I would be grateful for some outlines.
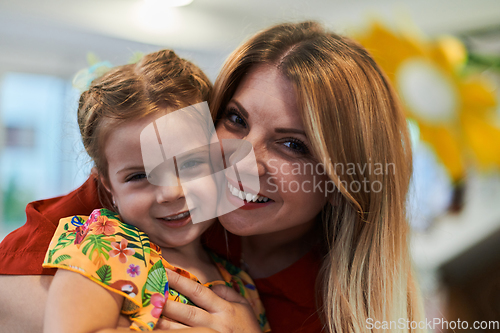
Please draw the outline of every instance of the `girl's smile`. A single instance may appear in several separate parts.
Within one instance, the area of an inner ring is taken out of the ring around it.
[[[196,186],[184,185],[179,182],[172,186],[159,186],[151,184],[146,177],[141,149],[140,134],[145,127],[158,117],[157,113],[134,122],[126,123],[113,130],[105,142],[105,152],[108,165],[108,175],[107,179],[103,177],[103,183],[108,188],[112,195],[119,213],[124,222],[134,225],[149,235],[152,242],[163,248],[177,248],[191,243],[196,239],[210,226],[212,221],[192,224],[192,216],[204,210],[214,209],[216,205],[216,189],[215,184],[210,177],[201,178],[193,182]],[[193,149],[201,142],[206,144],[206,136],[201,135],[198,141],[195,134],[190,131],[188,141],[176,136],[176,142],[183,144],[186,150]],[[180,164],[185,169],[194,172],[207,166],[199,164]],[[167,145],[175,145],[175,142],[166,142]],[[215,198],[210,203],[207,198]],[[192,127],[192,124],[185,124]]]

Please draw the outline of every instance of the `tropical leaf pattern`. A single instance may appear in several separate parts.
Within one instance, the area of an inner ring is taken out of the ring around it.
[[[49,246],[43,266],[47,268],[62,268],[82,274],[110,291],[118,293],[125,297],[121,312],[129,316],[133,323],[130,329],[150,331],[154,329],[166,301],[174,301],[195,306],[187,297],[170,288],[168,284],[167,269],[175,271],[181,275],[200,283],[198,279],[189,272],[169,264],[161,255],[161,249],[150,241],[146,234],[134,226],[121,222],[118,214],[106,209],[100,209],[92,212],[90,216],[73,216],[61,220]],[[264,332],[268,332],[269,328],[264,310],[252,280],[245,272],[210,252],[211,258],[225,281],[214,281],[204,285],[208,287],[219,284],[224,284],[233,288],[248,299]]]

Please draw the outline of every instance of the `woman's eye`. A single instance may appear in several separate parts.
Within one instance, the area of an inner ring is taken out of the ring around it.
[[[286,148],[296,154],[298,154],[305,155],[309,153],[309,150],[305,144],[301,141],[297,139],[291,139],[293,140],[288,140],[284,142],[283,143]]]
[[[246,127],[246,123],[244,119],[239,115],[237,111],[231,108],[226,113],[226,119],[232,123],[239,126]]]
[[[139,174],[135,174],[130,176],[126,179],[127,182],[132,181],[136,181],[141,180],[146,178],[146,174],[144,173],[137,173]]]

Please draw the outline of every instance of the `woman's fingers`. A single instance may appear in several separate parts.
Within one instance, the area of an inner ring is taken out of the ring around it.
[[[186,325],[190,327],[210,327],[212,319],[210,314],[204,310],[196,307],[178,302],[172,301],[167,301],[163,309],[162,313],[164,316]]]
[[[244,304],[249,304],[247,299],[246,299],[233,289],[223,285],[215,285],[210,288],[214,293],[225,300],[229,302]]]
[[[167,273],[170,287],[188,298],[199,307],[204,309],[209,312],[214,312],[223,310],[226,304],[225,301],[218,296],[208,288],[196,282],[182,276],[172,271],[167,269]]]
[[[188,328],[188,326],[181,324],[181,323],[169,320],[170,319],[160,317],[155,328],[155,329],[168,330],[172,330]]]

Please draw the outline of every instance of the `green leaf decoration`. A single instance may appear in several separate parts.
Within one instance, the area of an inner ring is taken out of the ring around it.
[[[120,223],[120,229],[124,232],[117,232],[116,235],[125,238],[129,242],[128,247],[131,248],[136,249],[134,256],[144,262],[145,267],[147,267],[147,264],[145,260],[145,254],[150,252],[150,243],[149,238],[146,234],[135,227],[124,223]]]
[[[47,263],[51,263],[52,261],[53,254],[57,251],[55,250],[51,249],[53,250],[49,250],[48,254]]]
[[[159,293],[163,295],[165,286],[167,282],[167,276],[166,271],[161,261],[156,262],[148,273],[146,284],[146,288],[150,291]]]
[[[181,303],[195,306],[196,305],[192,302],[186,297],[175,290],[171,289],[169,289],[169,294],[174,297],[174,298],[176,301]]]
[[[143,295],[142,300],[143,298],[143,307],[145,307],[149,305],[150,303],[151,293],[144,292]],[[145,288],[142,289],[145,290]]]
[[[64,260],[69,259],[71,259],[71,256],[66,254],[63,254],[61,255],[54,260],[54,264],[58,264]]]
[[[111,266],[107,265],[102,265],[96,272],[96,273],[99,277],[100,278],[102,283],[107,284],[108,284],[112,277],[111,272]]]
[[[119,214],[110,210],[106,209],[102,209],[100,210],[101,216],[105,216],[109,218],[109,219],[120,220]]]
[[[143,256],[136,252],[137,253],[134,253],[133,257],[135,257],[140,260],[142,261],[146,260],[145,259]]]
[[[111,241],[105,239],[103,238],[107,236],[103,234],[98,235],[90,234],[85,239],[82,244],[86,243],[82,249],[82,253],[86,255],[89,251],[89,259],[92,260],[92,254],[97,250],[98,255],[103,255],[106,259],[109,259],[109,252],[112,248],[111,247]]]
[[[67,222],[64,226],[64,230],[67,231],[68,231],[69,227],[68,223]]]
[[[238,279],[237,283],[239,287],[240,293],[244,298],[246,294],[246,290],[242,282]]]
[[[57,244],[56,244],[52,250],[55,251],[52,253],[54,253],[59,250],[66,247],[67,246],[74,243],[74,241],[76,236],[77,235],[73,232],[69,233],[63,233],[59,236]],[[67,224],[66,224],[65,227],[69,225]]]
[[[137,236],[137,232],[135,231],[133,231],[127,228],[122,228],[123,232],[129,236],[133,236],[131,237]]]
[[[137,238],[124,234],[124,233],[119,232],[114,235],[120,236],[124,238],[129,242],[129,245],[128,247],[133,244],[130,244],[132,242],[138,242]],[[135,244],[134,244],[136,248],[140,248],[141,247]]]

